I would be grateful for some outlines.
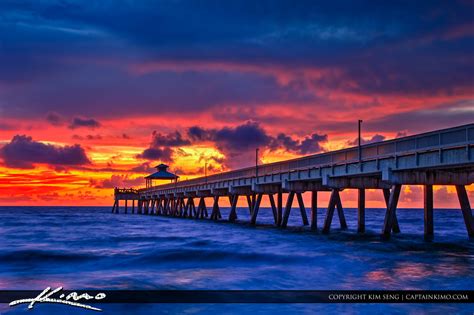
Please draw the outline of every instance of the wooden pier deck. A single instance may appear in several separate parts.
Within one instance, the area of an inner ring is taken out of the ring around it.
[[[400,228],[397,218],[397,207],[402,185],[424,185],[424,235],[426,240],[431,240],[434,234],[433,217],[433,185],[455,185],[468,236],[474,239],[474,220],[465,186],[474,183],[474,123],[466,125],[370,144],[352,148],[312,155],[296,159],[251,167],[139,190],[115,189],[115,201],[112,212],[119,213],[119,200],[125,200],[125,212],[128,211],[127,201],[132,200],[132,213],[135,213],[135,200],[137,200],[137,213],[184,217],[199,219],[223,220],[219,205],[220,198],[229,198],[231,207],[228,220],[232,222],[238,218],[236,210],[238,198],[246,198],[250,213],[250,224],[256,224],[262,199],[265,195],[270,201],[275,226],[285,229],[294,203],[298,203],[303,225],[310,225],[312,230],[318,230],[317,208],[318,204],[318,192],[330,192],[330,197],[321,232],[329,233],[333,217],[336,210],[342,230],[347,228],[344,211],[339,192],[345,189],[354,189],[358,191],[358,221],[357,232],[365,233],[365,189],[379,189],[385,198],[386,210],[382,228],[382,237],[389,238],[392,233],[400,233]],[[302,195],[305,192],[311,192],[310,218],[308,219]],[[206,199],[212,199],[211,211],[207,210]],[[287,194],[286,205],[283,204],[283,194]]]

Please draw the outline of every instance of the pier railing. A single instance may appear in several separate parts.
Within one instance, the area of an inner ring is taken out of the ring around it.
[[[120,194],[139,194],[139,190],[131,188],[121,188],[115,187],[114,192],[115,195]]]
[[[392,156],[400,156],[426,151],[441,150],[453,147],[468,146],[474,143],[474,123],[462,126],[430,132],[370,144],[362,145],[360,154],[361,158],[359,161],[359,148],[355,147],[307,156],[295,159],[260,165],[258,167],[258,175],[261,176],[294,171],[314,167],[353,163],[377,159],[381,159]],[[160,190],[195,185],[207,184],[219,181],[253,177],[256,176],[256,166],[241,169],[183,181],[170,184],[166,184],[137,190],[140,192],[158,189]]]

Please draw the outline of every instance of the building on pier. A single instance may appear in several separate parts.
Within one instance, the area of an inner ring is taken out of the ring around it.
[[[154,186],[154,181],[170,180],[175,182],[178,180],[179,176],[168,171],[168,165],[161,163],[155,167],[158,171],[145,177],[146,184],[146,188],[149,188]]]

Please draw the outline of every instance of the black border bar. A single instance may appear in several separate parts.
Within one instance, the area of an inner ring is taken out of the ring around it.
[[[474,290],[76,290],[62,290],[50,298],[57,298],[64,293],[64,300],[70,293],[75,292],[79,295],[86,293],[93,297],[100,293],[105,293],[106,297],[99,300],[92,299],[88,300],[80,299],[81,303],[89,304],[114,303],[474,303]],[[43,290],[0,290],[0,303],[9,303],[15,300],[36,298]]]

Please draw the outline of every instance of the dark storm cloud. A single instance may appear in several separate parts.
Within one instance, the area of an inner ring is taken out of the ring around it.
[[[207,129],[196,126],[190,127],[188,130],[188,134],[191,139],[196,142],[203,141],[210,141],[215,143],[218,149],[226,154],[232,156],[244,151],[254,150],[258,147],[263,147],[269,145],[272,139],[260,125],[254,122],[245,122],[247,123],[234,127],[224,127],[220,129]]]
[[[180,132],[176,131],[173,133],[165,134],[153,132],[153,138],[151,146],[154,147],[174,147],[190,145],[192,143],[188,140],[183,138],[183,137]]]
[[[312,134],[301,139],[296,139],[282,133],[275,137],[271,135],[256,122],[248,121],[240,125],[234,126],[225,126],[221,128],[205,128],[198,126],[189,127],[184,135],[177,131],[166,134],[153,132],[152,136],[152,140],[149,147],[136,157],[149,160],[173,162],[173,153],[179,154],[179,147],[207,142],[214,144],[217,149],[225,154],[225,159],[218,160],[214,157],[210,158],[221,164],[234,163],[232,166],[240,166],[240,164],[249,160],[248,156],[255,154],[255,148],[275,150],[281,149],[301,155],[319,152],[323,150],[320,144],[327,141],[327,135]]]
[[[315,133],[310,136],[308,136],[301,140],[294,139],[291,137],[282,133],[281,133],[274,139],[273,139],[270,145],[273,149],[283,148],[289,151],[304,155],[314,153],[321,152],[323,149],[320,144],[328,141],[327,135],[320,135]]]
[[[151,173],[155,171],[155,168],[152,167],[149,162],[145,162],[129,170],[132,172],[145,173]]]
[[[160,161],[167,162],[173,162],[172,154],[173,156],[173,151],[171,148],[189,145],[191,144],[191,141],[187,139],[184,139],[181,133],[177,131],[173,133],[166,134],[158,133],[155,130],[152,134],[152,140],[148,148],[144,150],[141,154],[137,155],[137,157],[143,159]]]
[[[327,135],[313,134],[302,139],[295,139],[288,135],[281,133],[275,137],[268,135],[266,131],[257,123],[253,122],[245,122],[247,123],[234,127],[224,127],[220,129],[206,129],[196,126],[188,128],[188,135],[194,142],[205,141],[210,141],[215,143],[218,149],[227,154],[233,155],[237,155],[243,152],[260,148],[268,148],[272,150],[282,149],[299,154],[308,154],[322,151],[321,143],[328,140]]]
[[[139,186],[143,184],[145,178],[141,177],[133,178],[129,177],[129,175],[113,175],[109,178],[111,179],[100,180],[96,180],[92,179],[90,181],[89,180],[91,187],[98,188],[113,188],[120,187],[118,188]]]
[[[181,1],[139,1],[102,1],[98,3],[52,1],[4,1],[0,2],[2,46],[0,50],[0,83],[10,87],[1,97],[9,106],[1,109],[9,116],[34,116],[51,110],[68,116],[83,114],[98,117],[129,114],[130,104],[134,104],[141,114],[155,112],[158,103],[162,112],[197,111],[225,103],[264,104],[274,102],[306,102],[314,100],[312,94],[300,91],[312,87],[366,94],[403,94],[428,95],[440,93],[454,95],[457,90],[470,90],[474,78],[473,35],[473,3],[468,1],[357,2],[273,1]],[[282,86],[266,73],[239,74],[237,70],[229,70],[225,73],[164,72],[135,76],[124,70],[133,64],[142,62],[191,63],[228,63],[238,66],[278,67],[286,69],[333,69],[337,70],[307,82],[298,77],[287,86]]]
[[[92,129],[100,127],[101,125],[97,120],[90,118],[74,117],[69,127],[69,128],[73,129],[80,128],[90,128]]]
[[[89,164],[91,163],[84,150],[80,145],[66,146],[57,146],[34,141],[31,137],[24,135],[15,135],[12,140],[0,149],[0,156],[7,167],[20,168],[33,168],[35,164],[47,164],[57,166],[75,166]]]
[[[375,135],[368,139],[364,139],[362,136],[361,143],[362,145],[367,144],[383,141],[384,141],[386,137],[382,135],[378,134]],[[358,138],[355,139],[351,141],[348,141],[348,146],[354,146],[358,145]]]
[[[104,138],[100,135],[99,134],[95,135],[89,135],[91,134],[84,136],[86,137],[79,135],[75,134],[71,136],[72,139],[77,140],[100,140]]]
[[[166,162],[170,162],[172,161],[172,157],[173,151],[169,148],[155,148],[152,147],[145,149],[141,154],[137,155],[138,158],[150,160],[156,160]]]
[[[55,112],[51,112],[47,114],[46,119],[51,125],[57,126],[62,125],[63,121],[63,117],[57,113]]]

